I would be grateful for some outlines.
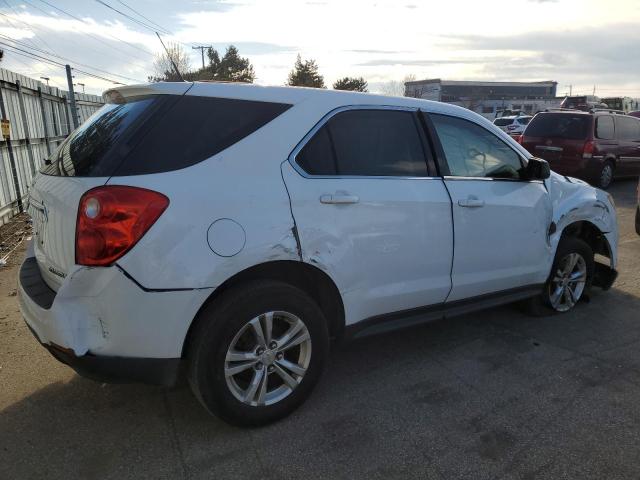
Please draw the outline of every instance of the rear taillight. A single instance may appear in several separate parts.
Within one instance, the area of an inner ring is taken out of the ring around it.
[[[98,187],[88,191],[81,198],[78,211],[76,231],[76,264],[91,266],[108,266],[121,257],[137,243],[169,205],[169,198],[157,192],[136,187],[114,185]]]
[[[588,159],[592,158],[595,148],[595,144],[593,141],[589,140],[589,141],[585,142],[583,150],[583,158]]]

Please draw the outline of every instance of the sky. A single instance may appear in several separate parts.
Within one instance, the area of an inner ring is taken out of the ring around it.
[[[114,85],[113,81],[129,84],[144,82],[153,71],[153,57],[163,49],[152,29],[161,30],[164,42],[177,42],[190,53],[194,68],[201,64],[199,51],[191,48],[196,45],[212,45],[221,52],[231,43],[253,63],[259,84],[283,86],[298,54],[316,60],[328,86],[342,76],[363,76],[374,93],[410,76],[421,79],[520,81],[557,80],[559,94],[581,94],[614,95],[640,97],[640,0],[366,0],[183,0],[0,0],[0,47],[6,51],[0,66],[36,78],[49,76],[51,84],[66,89],[65,68],[18,54],[6,44],[74,67],[76,90],[99,94]],[[107,78],[92,78],[86,72]]]

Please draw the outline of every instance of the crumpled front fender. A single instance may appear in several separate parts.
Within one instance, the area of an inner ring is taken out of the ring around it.
[[[569,226],[578,222],[588,222],[594,225],[606,238],[611,268],[615,268],[617,263],[618,228],[615,208],[612,199],[606,192],[593,187],[582,181],[553,173],[546,183],[550,196],[553,212],[553,221],[556,226],[555,232],[548,238],[554,253],[562,235]]]

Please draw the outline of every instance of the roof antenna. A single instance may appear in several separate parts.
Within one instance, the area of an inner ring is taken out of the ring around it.
[[[169,53],[162,39],[157,31],[155,32],[163,47],[177,75],[182,82],[186,82],[185,81],[182,75],[179,71],[177,66],[174,61],[172,57]]]

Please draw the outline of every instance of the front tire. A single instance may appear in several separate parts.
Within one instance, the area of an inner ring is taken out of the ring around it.
[[[538,316],[542,316],[565,313],[573,309],[577,304],[589,291],[593,277],[594,267],[594,253],[590,246],[583,240],[573,237],[563,237],[559,243],[549,277],[540,295],[531,299],[526,306],[528,313]]]
[[[188,352],[188,378],[193,392],[209,412],[232,424],[240,426],[257,426],[273,422],[288,415],[304,402],[321,376],[328,352],[328,341],[327,323],[319,307],[305,292],[285,283],[270,281],[258,281],[225,293],[205,308],[199,315]]]

